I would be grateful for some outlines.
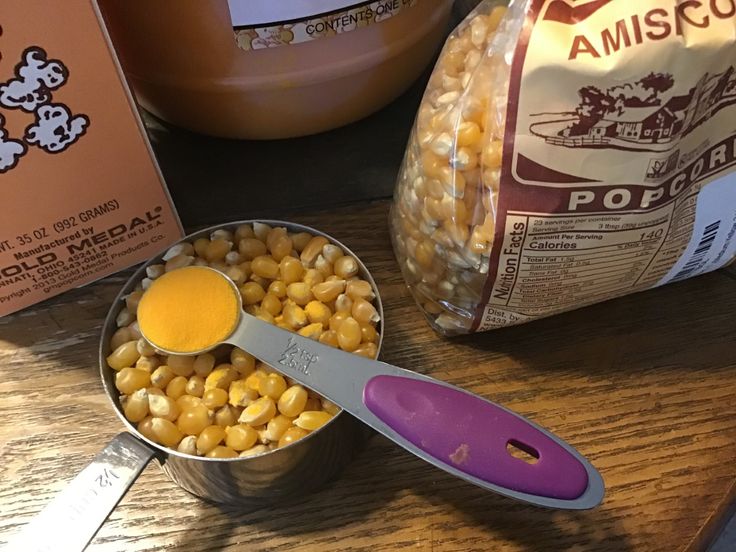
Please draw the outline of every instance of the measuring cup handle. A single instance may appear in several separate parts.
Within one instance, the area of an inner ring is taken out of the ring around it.
[[[155,450],[128,433],[121,433],[114,438],[52,501],[23,528],[12,544],[11,549],[32,552],[74,552],[84,550],[111,512],[155,454]]]
[[[403,440],[407,441],[415,447],[415,453],[451,473],[469,478],[478,484],[488,483],[509,491],[557,501],[574,501],[581,498],[589,489],[589,473],[584,464],[564,445],[550,434],[524,418],[493,403],[461,389],[429,379],[388,375],[379,375],[370,379],[364,388],[363,401],[367,408]],[[597,495],[592,502],[599,503],[603,492],[602,482],[596,471],[592,483],[601,487],[591,491]],[[528,455],[526,460],[510,454],[510,448],[519,449]]]

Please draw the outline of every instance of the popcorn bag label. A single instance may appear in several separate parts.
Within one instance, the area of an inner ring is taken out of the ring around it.
[[[96,4],[89,0],[77,0],[57,4],[36,0],[4,0],[0,21],[0,199],[3,214],[0,220],[0,317],[148,258],[182,235],[182,230],[148,143],[141,122],[101,22]]]
[[[495,239],[491,255],[489,275],[474,328],[480,331],[528,321],[715,270],[731,262],[736,254],[736,107],[736,5],[733,0],[694,2],[595,0],[587,2],[533,0],[519,38],[512,66]]]
[[[277,2],[270,0],[228,0],[229,9],[237,43],[242,50],[253,50],[286,46],[337,35],[379,23],[396,15],[403,10],[416,5],[419,0],[375,0],[359,2],[340,0],[324,0],[318,3],[306,0],[281,0]]]

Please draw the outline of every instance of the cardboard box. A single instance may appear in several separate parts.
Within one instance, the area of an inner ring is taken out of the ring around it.
[[[0,20],[0,274],[0,316],[100,278],[148,258],[182,236],[181,225],[173,207],[135,105],[116,58],[96,4],[93,0],[50,2],[43,0],[4,0]]]

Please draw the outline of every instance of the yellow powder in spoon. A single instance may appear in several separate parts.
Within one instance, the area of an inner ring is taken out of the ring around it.
[[[241,298],[231,282],[222,274],[208,267],[190,266],[166,273],[155,280],[141,298],[137,311],[138,322],[143,336],[156,347],[166,351],[185,354],[206,350],[220,343],[231,335],[239,321],[241,309]]]

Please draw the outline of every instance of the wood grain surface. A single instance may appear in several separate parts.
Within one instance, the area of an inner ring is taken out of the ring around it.
[[[736,271],[729,269],[522,326],[454,339],[441,339],[430,330],[408,294],[392,256],[386,224],[388,203],[380,202],[307,215],[298,213],[288,218],[320,228],[346,243],[363,259],[378,281],[386,313],[385,360],[465,387],[528,416],[573,444],[599,468],[608,486],[603,506],[588,512],[559,512],[533,508],[483,491],[436,470],[377,436],[338,479],[314,495],[277,506],[241,511],[206,504],[174,486],[154,463],[148,467],[89,546],[90,551],[216,550],[371,551],[413,550],[422,551],[672,551],[705,549],[736,500]],[[102,389],[96,363],[98,336],[105,313],[128,272],[71,292],[0,321],[0,548],[122,428]]]

